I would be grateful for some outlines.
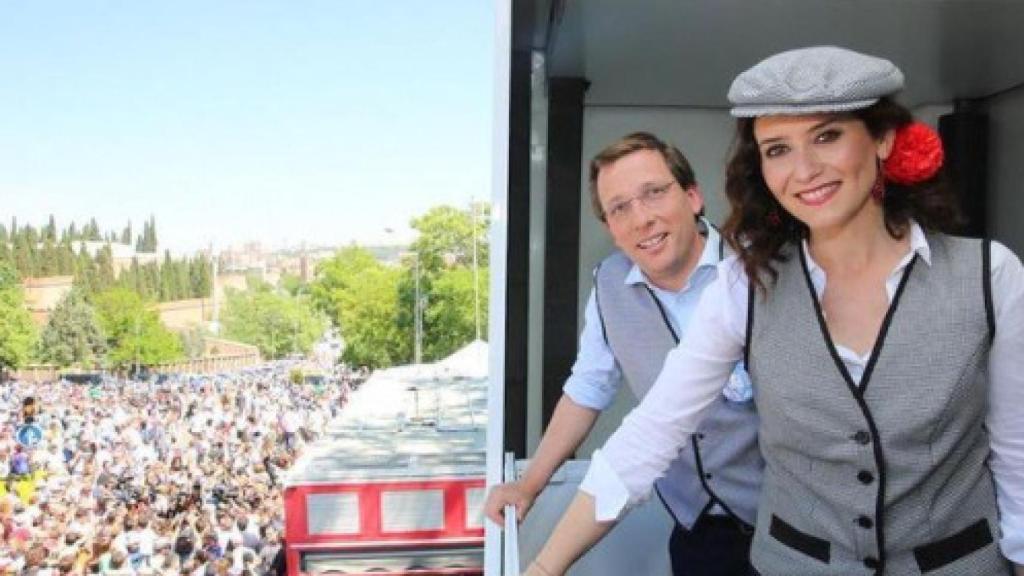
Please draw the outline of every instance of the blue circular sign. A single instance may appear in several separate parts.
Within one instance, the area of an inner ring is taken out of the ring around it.
[[[32,448],[39,444],[43,436],[43,432],[41,428],[34,424],[26,424],[19,427],[15,433],[15,438],[19,444],[27,448]]]

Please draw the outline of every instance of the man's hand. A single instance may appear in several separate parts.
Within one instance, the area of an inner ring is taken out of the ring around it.
[[[493,487],[488,495],[484,508],[486,516],[499,526],[503,527],[505,519],[504,510],[507,505],[512,505],[516,506],[517,522],[521,523],[533,502],[536,494],[524,486],[521,481],[497,485]]]

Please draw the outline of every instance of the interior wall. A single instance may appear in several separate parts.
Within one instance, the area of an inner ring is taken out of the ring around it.
[[[940,104],[933,104],[916,107],[911,110],[915,118],[937,130],[940,116],[953,112],[953,106],[950,104],[938,105]]]
[[[725,110],[675,107],[600,107],[586,107],[584,115],[583,162],[581,169],[582,195],[580,254],[579,317],[582,324],[585,304],[591,289],[592,270],[614,247],[603,225],[590,210],[588,171],[589,160],[602,149],[624,135],[637,131],[648,131],[677,146],[690,161],[704,195],[707,215],[713,223],[720,224],[726,213],[727,203],[722,192],[725,165],[734,127],[734,121]],[[577,457],[588,457],[613,432],[627,412],[636,404],[632,396],[624,386],[614,404],[602,414],[589,437],[578,452]]]
[[[1024,255],[1024,191],[1024,122],[1024,86],[990,99],[986,106],[989,117],[989,128],[990,134],[989,147],[987,216],[991,237],[1005,244],[1019,256]]]

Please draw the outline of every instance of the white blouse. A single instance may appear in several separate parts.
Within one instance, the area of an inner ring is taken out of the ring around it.
[[[631,412],[601,450],[597,451],[580,489],[594,497],[597,521],[617,519],[625,510],[650,496],[654,483],[683,449],[722,389],[735,363],[742,358],[745,339],[749,281],[735,256],[720,263],[716,281],[705,290],[683,342],[669,353],[658,379],[639,406]],[[1002,244],[991,242],[991,282],[996,331],[989,358],[989,408],[986,421],[992,451],[989,463],[995,480],[1002,535],[1000,545],[1004,555],[1015,563],[1024,564],[1024,269],[1019,258]],[[903,272],[915,254],[930,266],[930,249],[921,227],[912,222],[910,250],[889,275],[885,286],[891,303]],[[868,359],[837,345],[838,352],[853,379],[859,382]],[[803,248],[819,300],[826,286],[826,274],[811,258],[805,242]]]

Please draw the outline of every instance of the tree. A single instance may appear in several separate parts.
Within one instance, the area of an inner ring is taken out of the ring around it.
[[[440,360],[475,338],[475,302],[473,288],[474,239],[479,282],[481,325],[482,334],[486,327],[487,273],[489,260],[488,235],[489,209],[486,204],[477,204],[464,211],[447,205],[433,208],[423,216],[413,219],[411,225],[421,233],[411,247],[419,256],[419,281],[423,310],[423,357],[427,360]],[[414,325],[416,271],[414,259],[406,259],[407,272],[401,281],[399,288],[400,299],[398,321],[402,330],[411,333]]]
[[[88,224],[83,229],[83,238],[88,241],[102,241],[101,231],[95,218],[91,218]]]
[[[16,269],[9,262],[0,262],[0,290],[18,288],[20,285],[20,277]]]
[[[424,313],[424,357],[435,360],[445,358],[476,338],[474,279],[473,269],[464,267],[459,267],[444,271],[432,284],[429,304]],[[478,278],[478,286],[480,306],[481,335],[485,335],[487,328],[488,282],[487,269],[481,269]]]
[[[96,270],[94,261],[90,256],[84,243],[82,243],[74,261],[74,286],[88,294],[93,294],[97,292],[96,287]]]
[[[100,326],[107,338],[106,342],[108,350],[107,361],[108,365],[119,368],[126,368],[133,365],[150,365],[173,361],[182,357],[181,341],[162,325],[156,312],[148,307],[138,293],[126,288],[116,288],[99,294],[93,299]]]
[[[20,367],[28,361],[36,338],[36,329],[25,306],[21,287],[18,281],[18,274],[8,262],[0,262],[0,371]]]
[[[113,255],[111,246],[109,244],[104,246],[97,252],[95,260],[96,284],[96,291],[98,292],[107,290],[113,286],[115,282],[115,274],[113,264]]]
[[[332,258],[321,263],[317,269],[316,280],[310,285],[310,292],[314,303],[335,325],[339,325],[340,313],[340,306],[339,294],[345,292],[350,289],[352,284],[364,271],[374,269],[381,266],[368,250],[357,246],[351,246],[337,251]]]
[[[140,252],[155,253],[158,246],[156,231],[155,216],[151,215],[150,219],[143,223],[143,232],[139,236],[136,245],[136,251]]]
[[[189,262],[189,277],[191,298],[205,298],[212,295],[212,262],[205,256],[201,255]]]
[[[282,290],[294,297],[305,295],[309,295],[310,289],[310,285],[299,276],[285,273],[281,275],[278,283]]]
[[[43,277],[52,276],[57,275],[59,268],[59,257],[56,246],[49,236],[45,236],[39,260],[38,274]]]
[[[420,232],[419,236],[410,249],[419,254],[421,263],[426,274],[431,275],[443,268],[458,265],[471,266],[473,261],[474,233],[476,238],[477,262],[480,267],[488,266],[489,260],[488,228],[489,216],[489,206],[478,202],[475,206],[476,214],[474,218],[474,205],[465,211],[448,205],[431,208],[426,214],[412,220],[411,227]]]
[[[384,367],[410,361],[412,354],[412,331],[404,331],[397,321],[397,310],[399,304],[397,286],[401,271],[379,265],[368,269],[351,281],[346,289],[335,292],[336,306],[339,311],[338,323],[345,345],[341,359],[352,365],[365,365],[372,368]]]
[[[67,235],[63,235],[64,239],[59,244],[57,248],[58,254],[58,275],[72,275],[75,271],[75,253],[72,243],[67,237]]]
[[[401,269],[388,268],[379,263],[367,249],[353,246],[338,251],[335,256],[319,265],[315,281],[310,285],[310,292],[315,303],[340,330],[345,343],[342,359],[350,364],[384,367],[410,360],[412,347],[412,332],[403,330],[398,317],[398,283],[402,273]]]
[[[55,218],[53,214],[50,214],[47,225],[42,229],[42,235],[44,239],[56,242],[57,238],[57,228]]]
[[[297,298],[276,293],[266,285],[255,290],[239,291],[229,291],[225,308],[221,317],[226,337],[257,346],[264,358],[280,358],[291,353],[308,353],[326,327],[326,322],[315,310],[311,302],[305,298]]]
[[[51,314],[40,336],[37,355],[40,360],[63,367],[74,365],[89,366],[96,364],[101,360],[105,351],[106,343],[95,312],[87,300],[84,290],[75,287],[58,304]]]

